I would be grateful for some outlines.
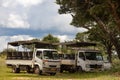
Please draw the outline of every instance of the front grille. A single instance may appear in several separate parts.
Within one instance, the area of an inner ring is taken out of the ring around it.
[[[56,65],[49,65],[49,67],[56,67]]]
[[[101,65],[93,64],[95,65],[90,65],[90,68],[101,68],[103,66]]]

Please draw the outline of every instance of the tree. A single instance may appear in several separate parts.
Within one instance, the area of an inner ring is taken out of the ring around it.
[[[54,35],[49,34],[43,38],[42,41],[48,42],[51,43],[56,43],[60,42],[58,38],[53,36]]]
[[[107,52],[109,59],[109,60],[112,64],[112,49],[113,45],[110,41],[109,38],[108,38],[104,35],[107,35],[100,30],[102,29],[96,29],[100,27],[95,27],[86,32],[81,33],[77,33],[76,36],[75,40],[76,39],[78,41],[84,41],[97,42],[98,44],[102,44],[98,46],[103,47],[103,51],[104,49],[104,47],[106,52]]]
[[[81,42],[85,42],[89,41],[88,38],[88,34],[89,36],[88,32],[84,32],[82,33],[77,33],[75,39],[77,41]]]
[[[93,28],[94,26],[99,27],[104,34],[106,34],[107,39],[109,39],[113,45],[114,45],[116,50],[118,54],[119,60],[120,58],[120,43],[119,38],[120,38],[119,34],[120,30],[120,1],[118,0],[56,0],[56,2],[59,6],[60,5],[59,13],[62,14],[72,14],[70,15],[74,18],[73,19],[71,23],[71,24],[78,27],[83,27],[89,30]]]
[[[57,43],[61,41],[56,37],[52,36],[54,35],[49,34],[43,38],[42,41],[45,42],[43,41],[50,43]],[[57,46],[52,46],[53,49],[59,49],[59,48],[58,44]]]
[[[4,58],[6,56],[7,52],[16,52],[16,50],[11,48],[7,48],[9,49],[4,49],[1,53],[0,51],[0,56]]]
[[[109,60],[112,64],[112,49],[113,45],[110,40],[110,39],[105,36],[107,35],[100,30],[102,29],[96,29],[100,27],[94,27],[96,28],[92,28],[89,32],[89,37],[88,35],[89,40],[98,42],[98,43],[102,44],[103,48],[105,48],[106,53],[107,52],[109,59]]]

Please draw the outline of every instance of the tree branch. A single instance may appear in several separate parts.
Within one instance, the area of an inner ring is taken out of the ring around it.
[[[117,11],[118,5],[118,3],[112,3],[112,1],[110,0],[108,0],[108,4],[110,5],[113,17],[116,23],[119,30],[120,30],[120,19],[116,11]]]

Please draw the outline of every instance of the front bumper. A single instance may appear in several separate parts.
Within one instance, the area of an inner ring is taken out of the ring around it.
[[[90,65],[88,69],[88,67],[86,67],[85,71],[91,71],[89,72],[99,71],[103,71],[103,66],[101,65]]]
[[[52,68],[44,67],[43,70],[43,72],[48,73],[55,73],[60,72],[60,68]]]

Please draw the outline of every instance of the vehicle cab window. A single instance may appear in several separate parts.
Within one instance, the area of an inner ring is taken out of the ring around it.
[[[83,59],[84,61],[85,59],[85,57],[83,52],[79,52],[79,58]]]
[[[41,59],[42,59],[42,51],[37,51],[36,56]]]

